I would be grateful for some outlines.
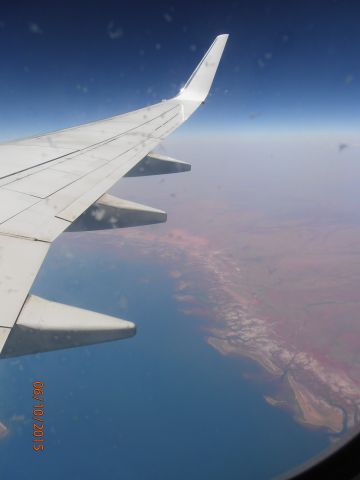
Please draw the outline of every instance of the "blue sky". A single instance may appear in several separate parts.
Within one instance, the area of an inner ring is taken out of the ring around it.
[[[360,59],[358,49],[360,34],[358,23],[360,5],[354,0],[320,0],[316,1],[274,0],[250,0],[234,2],[175,2],[87,1],[63,2],[55,1],[17,2],[2,6],[0,13],[0,50],[2,62],[0,74],[1,139],[51,130],[131,110],[176,94],[181,83],[185,82],[215,36],[220,33],[230,33],[230,38],[208,104],[183,129],[184,133],[219,130],[223,132],[287,130],[356,130],[360,123]]]

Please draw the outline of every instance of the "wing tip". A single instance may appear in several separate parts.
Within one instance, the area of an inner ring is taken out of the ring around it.
[[[228,39],[229,35],[228,33],[225,33],[217,35],[215,39],[221,38]]]
[[[211,86],[225,47],[229,34],[220,34],[215,37],[213,42],[188,80],[185,85],[180,91],[177,98],[193,100],[198,103],[202,103],[208,95]]]

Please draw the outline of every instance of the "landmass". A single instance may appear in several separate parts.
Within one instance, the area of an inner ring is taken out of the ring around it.
[[[358,425],[360,420],[360,330],[358,293],[360,289],[360,227],[354,227],[347,233],[346,228],[299,221],[291,221],[266,224],[248,216],[239,236],[232,235],[221,236],[221,225],[217,224],[207,237],[184,229],[172,229],[165,233],[152,228],[99,233],[103,243],[115,248],[118,255],[124,251],[165,262],[169,267],[169,276],[175,284],[174,296],[184,314],[202,316],[206,342],[222,355],[249,358],[257,362],[272,379],[276,395],[266,395],[266,401],[276,407],[291,410],[296,419],[306,425],[327,430],[337,436]],[[87,240],[82,236],[82,249]]]
[[[307,425],[325,429],[334,434],[340,434],[359,424],[360,414],[360,366],[359,362],[360,328],[357,293],[360,286],[360,271],[356,263],[352,263],[343,244],[343,233],[339,233],[339,246],[342,254],[336,253],[336,236],[326,235],[322,227],[321,234],[327,241],[316,243],[316,227],[293,223],[261,231],[242,232],[240,252],[232,252],[229,247],[220,248],[205,238],[182,230],[172,230],[166,234],[157,235],[152,231],[128,230],[115,235],[117,242],[123,242],[137,254],[154,257],[169,263],[169,275],[175,282],[174,296],[185,314],[196,314],[205,318],[206,341],[222,355],[248,357],[257,362],[277,381],[278,394],[273,402],[267,396],[267,401],[275,406],[290,409],[297,420]],[[356,245],[352,231],[353,251]],[[183,268],[177,268],[180,261]]]
[[[0,423],[0,440],[6,437],[9,432],[8,428],[1,422]]]

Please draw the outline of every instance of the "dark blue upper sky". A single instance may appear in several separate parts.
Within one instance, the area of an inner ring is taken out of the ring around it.
[[[187,78],[215,36],[220,33],[229,33],[230,37],[209,103],[184,129],[191,131],[198,128],[244,131],[263,129],[356,129],[360,123],[360,57],[358,49],[360,42],[359,16],[360,4],[355,0],[266,0],[253,0],[208,2],[114,1],[55,1],[17,2],[0,6],[0,44],[2,64],[0,72],[1,138],[54,129],[133,109],[173,95]]]

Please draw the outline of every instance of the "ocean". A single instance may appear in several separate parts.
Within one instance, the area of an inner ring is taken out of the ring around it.
[[[72,251],[70,238],[64,235],[51,251],[33,289],[33,293],[54,300],[122,317],[135,322],[139,328],[136,336],[128,340],[1,361],[0,419],[9,429],[8,435],[0,441],[1,454],[0,467],[3,475],[15,479],[45,477],[55,479],[97,479],[103,477],[122,480],[189,479],[205,480],[268,479],[303,462],[329,445],[328,434],[297,424],[288,412],[272,407],[264,401],[262,385],[247,378],[260,372],[260,368],[248,360],[221,356],[207,344],[204,338],[204,318],[182,313],[178,302],[173,298],[175,281],[169,277],[169,265],[152,260],[137,259],[122,251],[121,262],[93,236],[89,246]],[[45,382],[45,452],[35,453],[32,449],[32,381]]]

